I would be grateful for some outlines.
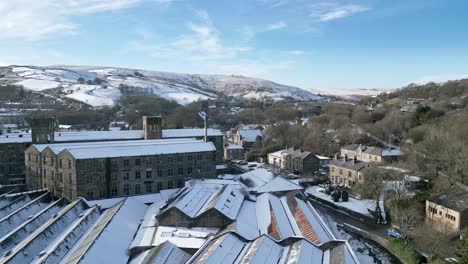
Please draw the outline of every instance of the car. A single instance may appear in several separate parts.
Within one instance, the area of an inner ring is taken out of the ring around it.
[[[251,164],[247,166],[250,168],[257,167],[257,164]]]
[[[402,237],[400,233],[394,229],[390,228],[386,230],[388,231],[387,232],[388,236],[394,237],[396,238],[400,238]]]

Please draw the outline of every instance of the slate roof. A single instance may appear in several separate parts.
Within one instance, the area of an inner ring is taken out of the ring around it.
[[[179,198],[175,200],[169,208],[175,207],[188,216],[192,218],[196,218],[208,210],[214,208],[228,218],[232,220],[235,219],[244,199],[244,194],[236,187],[232,185],[216,185],[212,187],[206,186],[200,184],[192,187],[188,187],[185,191],[182,192]]]
[[[329,263],[331,258],[330,250],[337,246],[343,245],[347,246],[345,241],[338,241],[332,245],[325,247],[318,246],[311,243],[304,239],[298,238],[293,238],[281,241],[277,241],[266,234],[252,240],[245,239],[235,232],[227,232],[209,241],[205,247],[200,252],[196,253],[188,263],[193,264],[216,264],[220,263],[227,264],[256,264],[275,263],[279,264],[294,263],[303,264],[324,263]],[[347,258],[345,263],[359,263],[354,254],[351,259]]]
[[[144,134],[143,130],[119,130],[117,131],[75,131],[55,132],[54,138],[56,143],[65,142],[83,142],[100,141],[123,140],[141,140],[144,138]],[[163,129],[162,134],[162,138],[183,138],[204,137],[204,129],[198,128],[188,128],[186,129]],[[32,140],[31,133],[24,132],[22,133],[11,133],[0,135],[0,144],[5,143],[30,143]],[[223,136],[223,134],[220,130],[212,129],[208,129],[208,136]]]
[[[344,146],[341,148],[343,149],[354,151],[357,151],[360,146],[362,152],[368,154],[386,157],[397,156],[403,155],[403,154],[400,150],[392,149],[383,149],[379,147],[368,146],[357,144],[352,144]]]
[[[255,142],[257,139],[257,137],[263,137],[261,130],[257,129],[250,129],[246,130],[244,129],[240,129],[238,133],[242,138],[244,141],[249,142]]]
[[[430,201],[437,204],[454,210],[460,212],[464,211],[468,209],[468,192],[466,191],[461,191],[450,189],[446,190],[445,190],[438,194],[428,199]]]
[[[346,162],[343,160],[332,160],[330,163],[330,165],[334,165],[340,167],[345,168],[356,171],[361,171],[365,170],[370,167],[370,163],[364,162],[359,160],[355,162],[354,160],[350,160]]]
[[[142,156],[168,154],[202,152],[215,151],[216,149],[212,142],[205,142],[202,140],[183,139],[166,139],[148,140],[126,141],[113,141],[72,143],[56,144],[37,144],[31,145],[41,152],[48,148],[57,154],[63,151],[67,151],[76,159],[108,158],[132,156]]]
[[[149,250],[143,252],[130,261],[129,264],[138,264],[142,263],[151,264],[185,264],[191,257],[191,255],[180,249],[172,243],[168,242],[165,242],[160,245]]]

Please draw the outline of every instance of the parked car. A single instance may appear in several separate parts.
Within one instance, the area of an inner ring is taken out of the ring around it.
[[[397,238],[402,238],[401,234],[397,231],[394,229],[391,228],[387,229],[387,232],[388,236],[394,237]]]

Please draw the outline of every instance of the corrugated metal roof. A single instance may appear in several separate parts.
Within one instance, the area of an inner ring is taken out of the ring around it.
[[[215,206],[216,209],[230,219],[233,220],[235,219],[242,205],[243,199],[244,201],[244,196],[240,190],[229,184],[223,191],[218,201]]]

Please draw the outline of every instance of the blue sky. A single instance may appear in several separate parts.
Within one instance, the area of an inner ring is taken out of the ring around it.
[[[19,64],[44,65],[63,64],[115,66],[176,72],[215,74],[237,74],[268,79],[281,83],[308,89],[372,88],[396,88],[414,82],[440,81],[468,77],[468,30],[467,1],[458,0],[255,0],[218,1],[159,0],[0,0],[0,65]]]

